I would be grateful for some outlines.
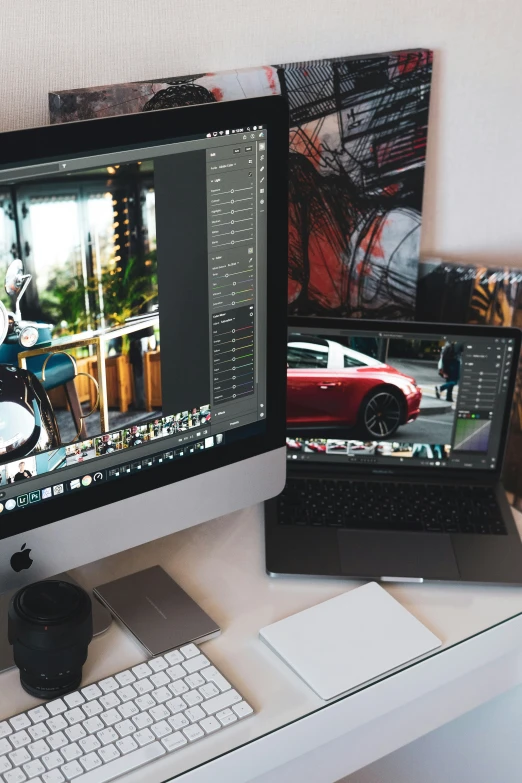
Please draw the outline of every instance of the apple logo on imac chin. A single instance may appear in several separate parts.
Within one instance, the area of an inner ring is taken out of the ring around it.
[[[30,556],[31,549],[26,549],[26,544],[24,544],[19,552],[16,552],[11,558],[10,563],[12,568],[15,572],[19,572],[30,568],[33,562]]]

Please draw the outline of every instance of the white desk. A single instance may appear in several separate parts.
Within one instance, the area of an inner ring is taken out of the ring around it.
[[[257,715],[127,776],[129,783],[145,780],[154,783],[178,776],[191,783],[242,783],[267,774],[266,780],[334,781],[427,732],[522,681],[522,588],[440,584],[387,586],[391,593],[445,642],[442,651],[337,701],[325,704],[258,639],[258,628],[341,593],[357,583],[334,579],[268,578],[264,570],[262,507],[255,507],[97,562],[73,574],[85,586],[93,586],[155,564],[161,564],[222,627],[223,635],[203,645],[205,653],[227,674],[255,707]],[[145,659],[144,653],[130,635],[114,623],[108,633],[92,642],[84,672],[84,685]],[[16,670],[0,676],[0,720],[37,704],[21,690]],[[522,513],[516,516],[522,530]]]

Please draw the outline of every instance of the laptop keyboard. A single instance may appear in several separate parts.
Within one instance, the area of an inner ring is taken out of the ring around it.
[[[499,535],[506,535],[507,531],[493,489],[488,487],[445,485],[427,485],[412,483],[371,482],[330,479],[288,479],[285,489],[278,499],[278,518],[280,524],[287,525],[357,529],[394,530]]]

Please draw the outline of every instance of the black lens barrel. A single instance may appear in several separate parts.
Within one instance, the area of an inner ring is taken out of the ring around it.
[[[88,646],[93,636],[92,607],[90,596],[79,586],[65,581],[49,580],[33,584],[19,590],[11,600],[8,613],[8,639],[13,648],[14,660],[20,671],[21,686],[31,695],[43,699],[56,698],[74,690],[80,685],[83,666],[87,657]]]

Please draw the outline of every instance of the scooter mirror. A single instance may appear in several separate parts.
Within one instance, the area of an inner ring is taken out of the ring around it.
[[[21,292],[24,281],[24,275],[23,264],[20,259],[15,259],[8,267],[5,278],[5,290],[8,295],[15,296]]]

